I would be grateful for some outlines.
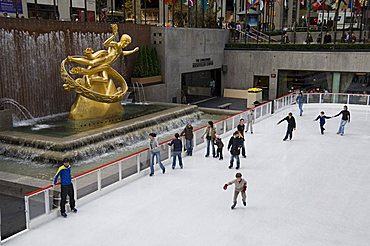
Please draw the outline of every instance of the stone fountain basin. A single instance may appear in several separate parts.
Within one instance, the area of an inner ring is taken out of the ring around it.
[[[0,132],[0,155],[24,159],[26,158],[32,161],[38,161],[56,163],[61,161],[66,158],[72,160],[81,160],[104,153],[129,144],[127,141],[131,140],[135,141],[136,138],[147,138],[147,134],[154,130],[162,123],[166,128],[169,124],[178,124],[182,125],[185,121],[194,121],[200,118],[201,113],[196,105],[190,105],[170,104],[174,107],[158,112],[149,114],[135,118],[103,126],[95,129],[91,129],[65,137],[57,137],[47,136],[35,133],[28,133],[11,130]],[[170,122],[174,120],[181,122]]]

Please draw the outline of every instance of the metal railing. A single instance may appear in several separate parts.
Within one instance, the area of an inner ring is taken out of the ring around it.
[[[121,185],[148,174],[149,170],[150,153],[148,147],[139,151],[75,176],[72,178],[76,203],[79,205],[92,199],[97,195],[99,196]],[[58,212],[60,191],[60,186],[50,185],[41,189],[32,192],[25,195],[25,204],[26,226],[27,230],[56,217]],[[322,93],[310,93],[304,94],[307,103],[330,103],[351,104],[370,105],[370,96],[366,95]],[[254,108],[254,116],[256,122],[270,116],[275,112],[278,112],[289,106],[295,102],[295,95],[289,94],[260,105]],[[214,123],[218,135],[223,135],[235,131],[240,118],[245,118],[251,109],[229,116]],[[193,141],[194,147],[194,152],[204,147],[205,140],[202,136],[206,127],[204,126],[194,130],[194,137]],[[171,147],[166,145],[171,139],[160,143],[161,155],[161,160],[167,166],[170,162],[172,151]]]
[[[326,103],[343,104],[347,104],[366,105],[370,105],[370,95],[364,94],[357,94],[335,93],[306,93],[304,95],[306,103]]]
[[[101,193],[126,181],[128,182],[138,177],[148,174],[149,170],[150,153],[148,147],[139,151],[88,171],[74,176],[72,180],[74,187],[76,204],[80,204],[86,199],[96,194]],[[56,217],[59,206],[60,186],[50,185],[41,189],[32,192],[25,195],[25,203],[26,225],[27,229],[33,228],[39,224]],[[246,118],[249,110],[247,110],[218,121],[214,123],[219,136],[235,130],[240,118]],[[272,102],[267,102],[254,108],[255,112],[255,120],[258,121],[266,117],[271,115],[272,110]],[[166,144],[173,139],[171,139],[160,143],[161,154],[161,158],[165,165],[169,163],[172,156],[172,148]],[[203,147],[205,141],[202,136],[206,127],[204,126],[194,130],[194,151]],[[273,110],[277,110],[292,101],[285,98],[292,98],[292,96],[287,96],[276,100],[278,106]]]

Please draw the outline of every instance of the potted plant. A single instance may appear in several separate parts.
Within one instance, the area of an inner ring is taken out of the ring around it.
[[[148,85],[160,83],[162,82],[162,78],[161,73],[159,59],[155,48],[148,46],[144,46],[140,48],[138,56],[136,62],[131,80],[132,83],[138,82],[144,85]]]

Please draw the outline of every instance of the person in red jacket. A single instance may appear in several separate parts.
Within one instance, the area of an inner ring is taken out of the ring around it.
[[[233,204],[230,209],[234,209],[237,203],[237,198],[239,194],[240,193],[241,193],[243,205],[246,206],[247,206],[247,200],[246,202],[247,197],[246,193],[247,187],[247,182],[246,180],[242,178],[242,174],[240,173],[236,173],[236,179],[227,183],[224,185],[223,189],[226,190],[229,185],[235,184],[235,187],[233,200]]]

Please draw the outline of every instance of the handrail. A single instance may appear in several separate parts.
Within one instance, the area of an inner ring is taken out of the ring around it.
[[[78,178],[82,176],[86,175],[98,170],[114,164],[118,162],[129,158],[137,155],[149,149],[145,148],[133,153],[132,153],[128,155],[104,164],[84,172],[73,176],[72,179]],[[232,115],[226,117],[221,119],[214,122],[216,124],[234,117],[244,113],[250,111],[251,109],[248,109],[243,111],[242,111]],[[53,187],[53,185],[49,185],[49,186],[44,187],[26,194],[24,195],[27,196],[31,196]],[[272,102],[265,102],[253,108],[252,109],[255,109],[262,107]],[[195,129],[193,132],[197,132],[207,127],[207,125],[206,125]],[[171,139],[160,142],[160,146],[161,145],[165,144],[173,140],[175,138],[171,138]],[[57,185],[61,183],[59,182],[58,181]],[[290,94],[288,94],[284,96],[288,96]]]
[[[261,40],[263,41],[268,42],[268,39],[264,38],[262,35],[260,36],[252,32],[249,32],[248,35],[256,37],[256,38],[253,39],[258,40],[256,39]]]
[[[262,32],[255,29],[256,28],[251,28],[252,31],[259,33],[259,35],[264,36],[269,39],[271,40],[269,41],[278,42],[277,40],[266,34]]]

